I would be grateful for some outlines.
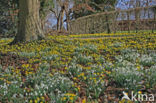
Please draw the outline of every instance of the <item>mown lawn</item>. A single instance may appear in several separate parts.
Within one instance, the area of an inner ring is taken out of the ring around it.
[[[125,91],[128,93],[132,91],[142,93],[155,93],[156,87],[156,34],[143,33],[141,34],[134,33],[134,34],[123,33],[113,34],[106,34],[85,34],[81,35],[59,36],[48,36],[48,40],[37,41],[29,43],[12,45],[12,46],[6,45],[13,39],[4,39],[0,40],[0,84],[0,102],[5,103],[22,103],[26,102],[33,103],[53,103],[51,102],[60,103],[96,103],[121,102],[122,92]]]

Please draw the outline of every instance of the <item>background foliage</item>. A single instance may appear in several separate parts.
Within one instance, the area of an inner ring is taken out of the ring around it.
[[[13,11],[16,11],[18,6],[17,0],[3,0],[3,1],[1,0],[0,3],[0,36],[6,36],[10,34],[15,34],[16,32],[16,28],[17,20],[16,16],[18,15],[13,15],[16,13]]]

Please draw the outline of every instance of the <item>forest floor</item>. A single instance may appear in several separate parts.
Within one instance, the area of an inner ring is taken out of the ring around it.
[[[144,33],[125,33],[109,34],[102,33],[98,34],[91,34],[69,35],[48,35],[48,39],[29,43],[22,43],[14,45],[6,45],[14,39],[0,39],[0,102],[3,103],[22,103],[26,102],[33,103],[49,103],[53,102],[58,103],[124,103],[126,102],[131,103],[136,103],[132,100],[128,100],[122,99],[123,95],[123,91],[127,93],[127,96],[132,97],[131,93],[134,92],[137,96],[137,101],[139,101],[139,95],[150,94],[156,95],[156,38],[156,34]],[[148,100],[146,101],[144,97],[141,102],[148,102]]]

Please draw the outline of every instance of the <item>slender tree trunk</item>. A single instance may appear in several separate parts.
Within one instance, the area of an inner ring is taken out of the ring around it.
[[[106,14],[106,21],[107,29],[107,33],[110,34],[111,32],[109,23],[108,14]]]
[[[137,34],[138,30],[139,26],[138,28],[139,23],[138,25],[139,21],[139,10],[137,8],[135,11],[135,21],[136,25],[135,23],[136,28],[135,26],[136,32]]]
[[[127,12],[127,16],[128,24],[128,33],[130,33],[130,12]]]
[[[66,17],[67,29],[68,32],[69,30],[69,19],[70,21],[69,12],[66,10],[65,9]]]
[[[58,32],[59,26],[59,19],[57,17],[57,23],[56,28]]]
[[[19,10],[20,8],[19,15],[18,32],[13,42],[13,43],[20,42],[31,41],[40,39],[44,38],[44,34],[41,26],[41,21],[39,15],[40,1],[38,0],[19,0]]]
[[[60,12],[59,15],[57,18],[57,30],[59,30],[60,24]]]

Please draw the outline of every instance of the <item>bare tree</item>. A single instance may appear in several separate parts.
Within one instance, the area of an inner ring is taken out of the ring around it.
[[[64,17],[66,16],[67,28],[68,30],[69,23],[68,25],[69,21],[70,17],[69,18],[70,12],[70,6],[69,8],[70,2],[72,0],[54,0],[55,6],[52,10],[51,8],[51,11],[54,15],[57,20],[57,30],[60,30],[60,32],[63,28],[64,21]]]

